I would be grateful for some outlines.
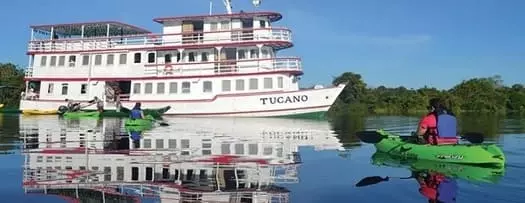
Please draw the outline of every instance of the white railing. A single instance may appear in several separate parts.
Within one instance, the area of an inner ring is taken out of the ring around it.
[[[217,74],[246,73],[251,73],[275,71],[302,71],[302,66],[300,58],[267,58],[269,59],[255,60],[234,60],[220,61],[205,63],[194,64],[190,63],[168,64],[162,64],[149,66],[145,66],[144,71],[144,75],[149,76],[183,75]]]
[[[170,34],[147,35],[131,36],[122,36],[106,38],[61,39],[55,40],[37,40],[29,42],[28,51],[33,52],[73,51],[101,50],[105,50],[147,47],[170,46],[201,45],[219,45],[233,43],[254,41],[264,43],[265,41],[291,43],[291,30],[283,28],[262,28],[257,29],[240,29],[224,31],[208,32],[198,32]]]
[[[25,73],[25,77],[32,77],[33,73],[33,68],[32,67],[28,67],[27,69],[26,67]]]

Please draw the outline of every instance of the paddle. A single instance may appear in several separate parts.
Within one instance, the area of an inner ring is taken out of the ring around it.
[[[357,137],[364,142],[374,144],[379,142],[385,138],[385,136],[381,134],[376,131],[360,131],[356,133]],[[463,139],[468,141],[474,144],[478,144],[483,143],[484,139],[484,137],[482,133],[474,132],[468,132],[461,135],[458,138]],[[399,137],[406,138],[412,138],[415,136],[401,136]]]
[[[364,178],[355,185],[357,187],[361,187],[376,184],[381,182],[385,182],[389,180],[390,178],[405,179],[410,179],[414,178],[412,176],[408,177],[388,177],[383,178],[379,176],[370,176]]]
[[[157,123],[161,126],[169,126],[169,124],[165,122],[158,120],[155,119],[151,116],[146,116],[146,119],[148,119],[155,123]]]

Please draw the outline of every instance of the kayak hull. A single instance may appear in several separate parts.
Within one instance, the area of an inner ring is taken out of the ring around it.
[[[125,122],[125,126],[140,126],[147,127],[152,126],[154,118],[150,115],[146,115],[144,119],[127,119]]]
[[[53,115],[57,114],[57,110],[46,110],[30,109],[26,109],[28,110],[23,110],[22,113],[26,115]]]
[[[77,112],[66,112],[63,114],[64,118],[99,118],[100,116],[100,112],[95,111],[93,112],[79,111]]]
[[[467,164],[501,165],[505,165],[505,156],[501,149],[496,144],[459,144],[441,145],[419,144],[412,143],[403,139],[398,135],[381,130],[376,131],[384,137],[381,141],[375,144],[377,151],[386,153],[392,156],[396,156],[400,158],[419,159],[424,160],[444,162],[452,163]]]
[[[504,166],[484,167],[476,165],[463,164],[439,162],[435,161],[407,159],[400,159],[383,152],[376,152],[372,157],[372,164],[380,166],[384,166],[402,168],[407,168],[414,172],[436,172],[444,175],[448,177],[452,177],[474,182],[497,183],[504,176],[505,170]]]

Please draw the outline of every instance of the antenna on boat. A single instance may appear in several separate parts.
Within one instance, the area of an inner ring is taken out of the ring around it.
[[[228,14],[232,14],[232,7],[231,0],[223,0],[223,2],[226,8]],[[252,4],[256,7],[260,7],[258,6],[260,5],[262,0],[252,0]],[[210,16],[211,14],[211,4],[212,4],[210,0]]]

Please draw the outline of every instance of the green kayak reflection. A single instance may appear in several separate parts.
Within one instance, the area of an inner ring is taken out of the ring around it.
[[[390,177],[372,176],[364,178],[356,184],[356,187],[360,187],[372,185],[388,181],[392,179],[415,179],[419,184],[419,192],[431,202],[456,202],[456,198],[458,190],[457,178],[472,182],[497,183],[504,174],[504,167],[484,167],[473,165],[458,164],[421,160],[405,160],[392,157],[385,153],[377,152],[372,157],[372,163],[375,165],[393,167],[400,167],[409,169],[412,173],[410,177]]]

